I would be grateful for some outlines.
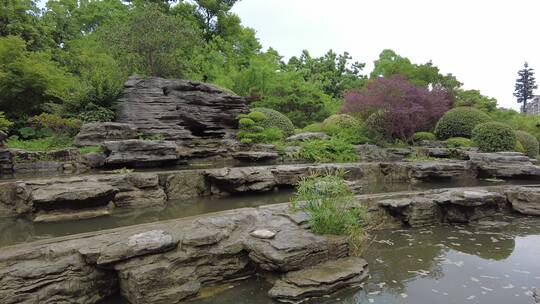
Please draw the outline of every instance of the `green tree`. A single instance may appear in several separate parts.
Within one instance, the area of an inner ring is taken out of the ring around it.
[[[129,73],[137,73],[145,75],[168,77],[182,77],[189,62],[182,54],[186,53],[185,49],[193,48],[201,44],[197,30],[188,22],[177,16],[168,14],[166,10],[160,5],[155,3],[146,3],[134,8],[126,19],[118,19],[108,23],[100,28],[99,36],[109,48],[109,52],[125,67]]]
[[[25,41],[18,37],[17,36],[0,37],[0,111],[5,111],[8,117],[15,118],[25,115],[32,115],[41,112],[47,103],[60,103],[78,98],[80,91],[80,87],[76,78],[52,59],[50,52],[31,52],[26,49]]]
[[[400,56],[394,50],[386,49],[381,52],[378,59],[374,62],[375,66],[370,76],[371,78],[382,77],[387,77],[398,74],[403,75],[413,84],[419,86],[428,86],[444,88],[448,92],[452,94],[462,85],[452,74],[441,75],[439,68],[437,67],[430,61],[424,64],[413,64],[408,58]]]
[[[525,114],[527,110],[527,100],[532,99],[534,90],[538,88],[535,78],[534,73],[534,69],[530,68],[527,62],[525,61],[523,69],[518,71],[519,78],[516,80],[514,96],[517,98],[517,103],[523,103],[522,110]]]
[[[497,99],[493,98],[482,95],[479,90],[464,90],[458,89],[456,96],[455,106],[461,107],[462,106],[467,106],[472,107],[488,112],[495,110],[497,106]]]
[[[366,77],[360,74],[365,64],[357,62],[351,62],[352,58],[347,52],[338,55],[330,49],[324,56],[316,58],[312,57],[307,50],[303,50],[299,57],[293,57],[289,60],[286,69],[300,73],[306,80],[320,85],[325,93],[335,98],[341,98],[346,91],[356,87],[360,87],[364,84]]]
[[[235,15],[230,14],[230,11],[236,2],[240,0],[193,0],[197,5],[197,16],[201,23],[204,32],[204,36],[207,42],[211,40],[214,35],[218,34],[218,31],[223,31],[224,27],[223,23],[227,23],[231,20],[223,20],[230,18]]]
[[[36,4],[36,1],[28,0],[2,0],[0,7],[0,37],[13,36],[18,36],[25,40],[30,50],[38,50],[49,44],[48,37],[45,29],[42,25],[39,17],[40,11]]]

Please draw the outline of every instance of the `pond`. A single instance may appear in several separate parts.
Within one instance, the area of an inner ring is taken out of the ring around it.
[[[16,219],[10,218],[0,219],[0,247],[56,237],[133,225],[173,219],[221,211],[249,207],[256,207],[265,205],[289,202],[294,189],[281,189],[274,192],[254,193],[224,197],[202,197],[190,199],[168,201],[166,206],[158,209],[149,208],[117,213],[109,216],[73,221],[46,223],[37,223],[21,218]],[[452,179],[411,184],[406,182],[382,183],[367,184],[361,189],[364,194],[434,189],[441,188],[473,186],[490,186],[502,184],[530,184],[536,182],[529,180],[495,181],[491,180],[465,179]]]
[[[372,235],[371,243],[364,257],[369,263],[371,277],[364,284],[364,289],[352,289],[335,294],[327,298],[311,300],[307,303],[362,304],[366,303],[393,304],[449,304],[466,303],[489,304],[534,304],[533,296],[534,288],[540,287],[540,219],[506,217],[501,220],[511,224],[501,230],[488,228],[480,229],[464,226],[446,226],[434,228],[380,231]],[[266,297],[266,293],[271,286],[261,278],[240,283],[208,298],[189,302],[195,304],[269,304],[276,303]],[[122,303],[121,300],[112,300],[108,303]]]

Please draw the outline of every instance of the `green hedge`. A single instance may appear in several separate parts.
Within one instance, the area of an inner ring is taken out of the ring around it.
[[[471,139],[460,137],[453,137],[446,140],[446,144],[448,148],[471,147],[475,145],[474,144]]]
[[[426,140],[436,140],[436,136],[433,133],[429,132],[415,132],[412,137],[412,141],[416,143],[419,142]]]
[[[294,126],[292,122],[288,117],[281,113],[272,109],[264,108],[253,108],[251,113],[257,112],[264,113],[265,119],[258,122],[259,125],[268,128],[276,127],[282,130],[285,136],[289,136],[294,134]]]
[[[487,123],[479,124],[473,129],[472,136],[473,142],[478,146],[481,151],[486,152],[513,151],[516,147],[517,138],[515,133],[510,126],[502,123],[494,122],[489,122]]]
[[[535,158],[538,156],[539,152],[539,141],[531,134],[527,132],[518,130],[519,131],[515,131],[516,136],[519,143],[523,146],[524,152],[528,156],[531,158]]]
[[[491,121],[491,119],[487,114],[478,109],[467,107],[457,107],[447,112],[438,122],[434,131],[437,138],[444,140],[453,137],[461,137],[470,138],[472,134],[472,130],[479,124]]]

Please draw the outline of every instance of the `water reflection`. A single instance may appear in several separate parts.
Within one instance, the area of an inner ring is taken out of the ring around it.
[[[363,290],[347,290],[327,298],[311,300],[307,303],[362,304],[366,303],[395,304],[452,304],[463,303],[496,304],[533,304],[533,290],[540,285],[540,218],[513,218],[507,217],[503,219],[512,223],[502,230],[484,229],[477,229],[465,226],[448,226],[435,228],[383,231],[376,233],[365,257],[370,263],[371,278],[365,283]],[[256,280],[243,283],[240,287],[229,289],[212,298],[192,301],[195,304],[265,304],[274,303],[266,297],[268,286]]]

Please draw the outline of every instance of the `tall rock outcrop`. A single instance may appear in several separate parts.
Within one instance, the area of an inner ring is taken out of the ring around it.
[[[173,79],[165,79],[153,77],[145,78],[138,76],[130,76],[125,84],[123,95],[120,99],[120,108],[117,121],[121,123],[128,123],[137,127],[138,131],[150,136],[160,134],[165,139],[188,145],[194,142],[204,143],[210,140],[214,141],[226,138],[236,126],[236,116],[241,113],[248,112],[247,102],[245,98],[233,95],[213,85],[194,81]]]

